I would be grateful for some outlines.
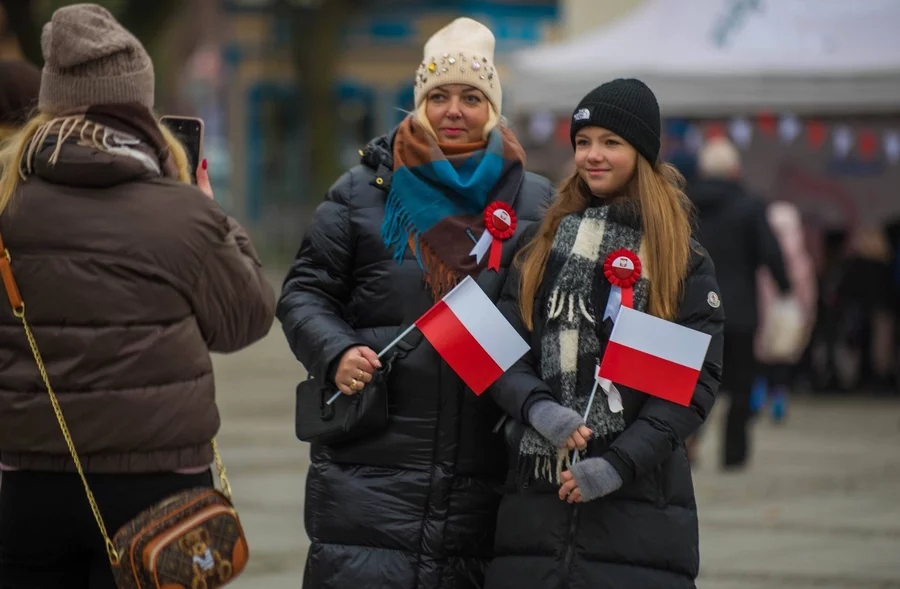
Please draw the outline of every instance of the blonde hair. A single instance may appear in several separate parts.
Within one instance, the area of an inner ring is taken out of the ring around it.
[[[416,119],[428,133],[437,140],[437,135],[429,121],[426,114],[427,108],[428,98],[427,95],[415,111],[415,115]],[[492,103],[488,100],[489,110],[489,116],[484,128],[483,137],[486,140],[490,133],[501,121],[500,115],[497,112]]]
[[[740,172],[741,163],[740,154],[731,141],[723,137],[717,137],[710,140],[703,145],[698,155],[698,170],[701,175],[708,178],[728,178]]]
[[[166,148],[173,159],[178,175],[176,179],[183,183],[192,184],[192,174],[193,170],[190,169],[190,162],[185,147],[169,129],[163,125],[157,124],[166,144]]]
[[[0,141],[3,141],[15,133],[19,128],[18,126],[10,124],[0,124]]]
[[[31,172],[33,160],[47,136],[56,130],[60,137],[50,163],[54,164],[65,139],[76,133],[80,123],[79,136],[83,141],[91,140],[94,147],[101,150],[105,150],[104,146],[97,136],[103,126],[79,117],[65,117],[57,118],[45,113],[38,113],[20,128],[4,139],[0,151],[0,214],[3,213],[13,198],[21,182],[26,182]],[[186,152],[183,146],[165,126],[158,125],[166,144],[166,149],[173,159],[177,172],[177,179],[182,182],[191,183],[191,173]]]
[[[690,202],[683,191],[684,179],[674,167],[665,163],[651,164],[643,157],[639,155],[635,175],[628,188],[626,198],[637,198],[640,204],[644,244],[642,248],[647,268],[645,275],[650,282],[648,313],[672,321],[677,315],[690,255]],[[524,325],[532,330],[535,299],[544,276],[548,259],[559,224],[566,215],[582,212],[588,208],[594,195],[576,170],[563,184],[555,200],[548,210],[534,240],[519,252],[515,261],[520,270],[520,312]]]

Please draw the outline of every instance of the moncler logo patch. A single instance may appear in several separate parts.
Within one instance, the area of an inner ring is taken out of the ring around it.
[[[721,303],[720,296],[716,293],[712,291],[708,292],[707,300],[708,304],[713,308],[719,308]]]

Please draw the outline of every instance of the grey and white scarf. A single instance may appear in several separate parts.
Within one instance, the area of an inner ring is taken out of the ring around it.
[[[639,206],[636,201],[623,199],[612,204],[588,208],[583,213],[569,215],[562,220],[557,230],[547,262],[547,268],[562,266],[545,300],[537,301],[544,306],[542,313],[545,324],[541,340],[540,376],[549,386],[556,400],[562,405],[584,415],[593,385],[596,367],[603,350],[599,335],[603,330],[603,309],[594,309],[593,301],[606,301],[609,295],[610,285],[603,274],[603,264],[608,255],[619,249],[627,249],[639,255],[646,276],[645,258],[641,254],[642,236]],[[571,454],[555,447],[529,426],[525,431],[519,446],[520,471],[528,477],[558,483],[564,465],[568,465]],[[625,429],[622,413],[612,413],[604,393],[599,389],[586,422],[595,439],[610,439]],[[635,310],[646,310],[649,282],[642,276],[633,288]]]

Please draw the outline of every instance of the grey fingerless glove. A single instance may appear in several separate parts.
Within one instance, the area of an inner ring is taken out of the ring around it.
[[[572,466],[571,470],[584,501],[588,501],[605,496],[619,489],[623,485],[623,480],[611,463],[600,457],[581,460]]]
[[[574,411],[563,406],[554,401],[544,400],[533,404],[528,412],[528,419],[533,428],[543,437],[558,448],[565,448],[567,440],[578,427],[584,424],[583,417]]]

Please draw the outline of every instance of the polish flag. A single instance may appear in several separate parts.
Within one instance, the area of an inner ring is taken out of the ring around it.
[[[414,323],[440,355],[478,396],[526,353],[530,347],[471,277],[466,277],[463,281]]]
[[[615,383],[685,406],[690,404],[711,339],[710,335],[622,306],[617,318],[600,367],[598,375]]]

